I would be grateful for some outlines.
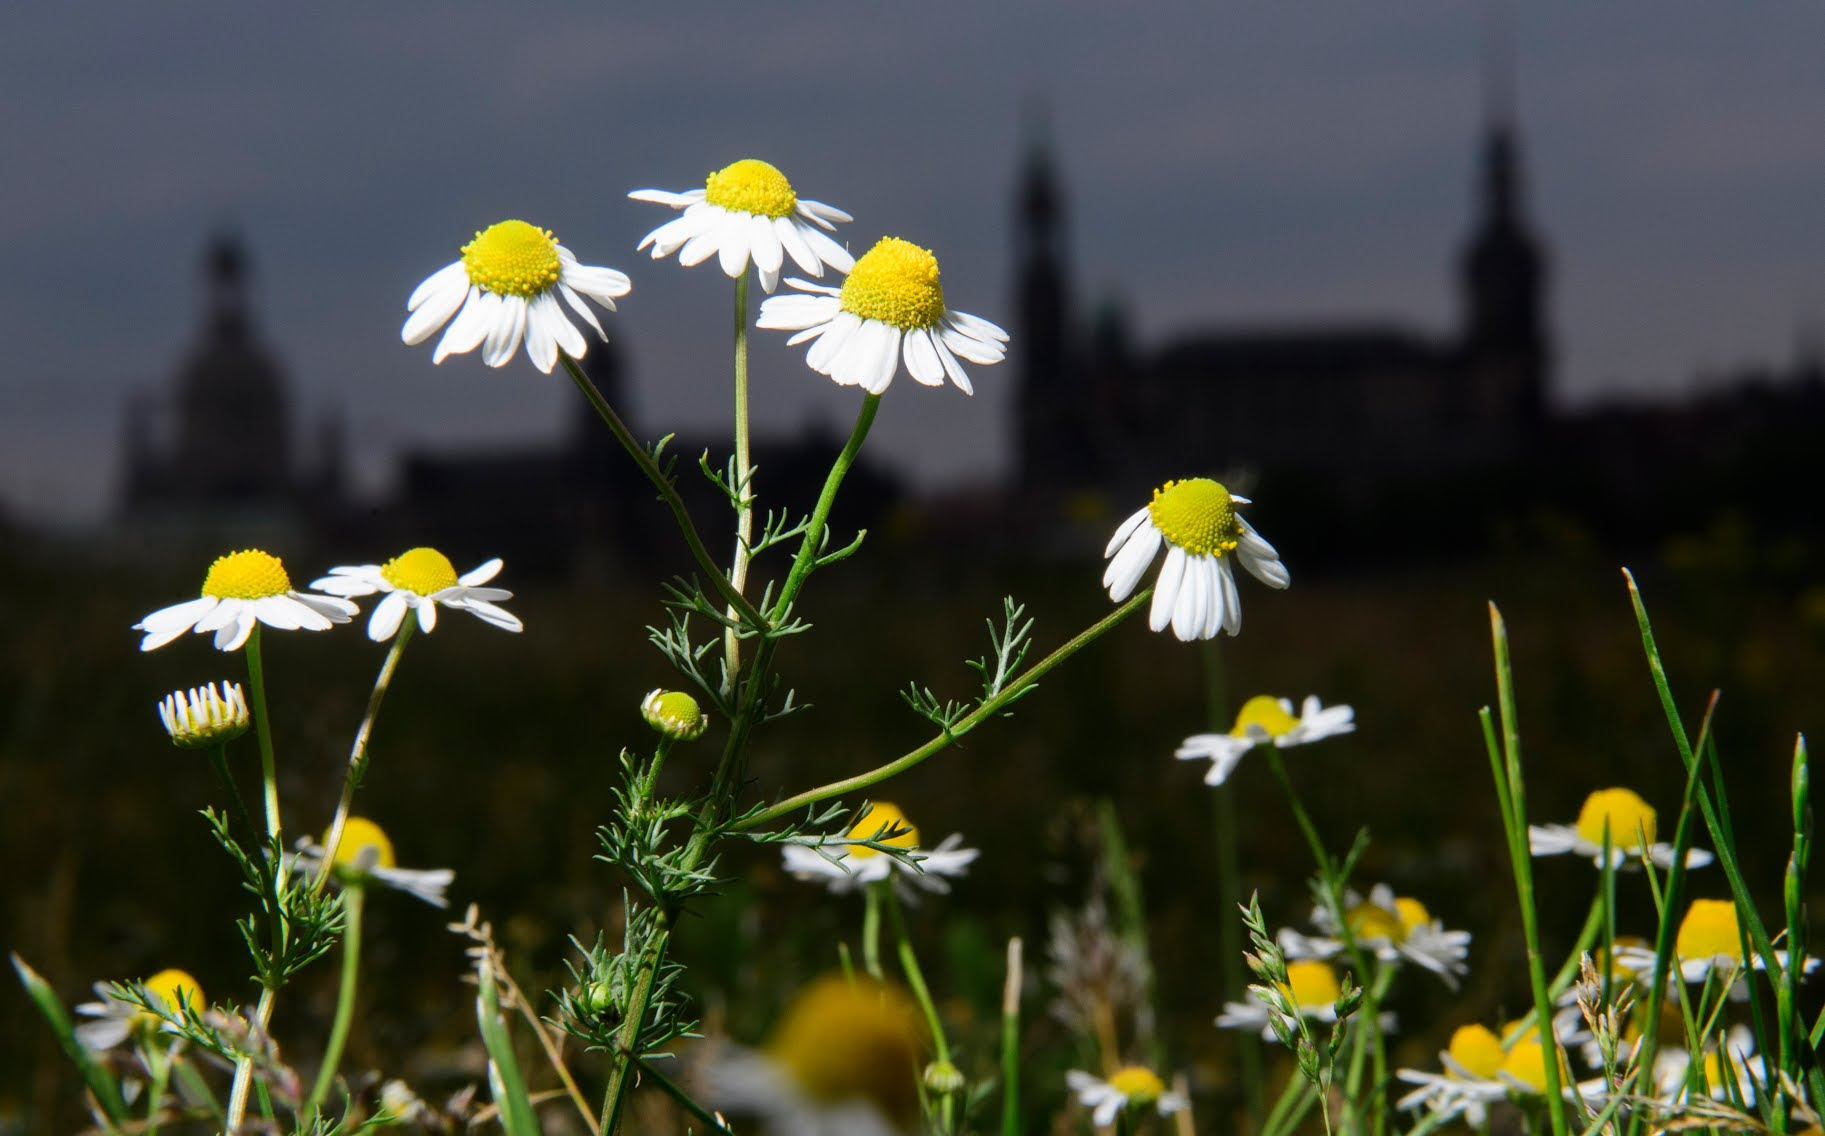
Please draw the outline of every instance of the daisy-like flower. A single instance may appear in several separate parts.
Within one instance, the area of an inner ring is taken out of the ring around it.
[[[1296,718],[1291,700],[1256,694],[1243,705],[1230,732],[1198,734],[1188,737],[1175,752],[1175,757],[1184,760],[1207,759],[1213,763],[1205,778],[1207,785],[1217,786],[1224,783],[1245,754],[1258,745],[1272,744],[1282,748],[1299,745],[1354,731],[1353,708],[1347,705],[1323,707],[1316,696],[1307,696]]]
[[[809,368],[845,386],[859,386],[875,396],[885,392],[903,360],[911,378],[928,386],[941,386],[946,377],[967,395],[974,391],[959,359],[985,366],[1001,362],[1005,355],[1008,333],[988,321],[946,307],[937,260],[930,251],[898,238],[884,237],[857,261],[841,287],[827,287],[791,277],[786,281],[801,293],[770,297],[761,304],[757,327],[795,332],[788,346],[813,341],[806,358]]]
[[[1742,981],[1745,960],[1737,910],[1732,900],[1696,898],[1692,900],[1679,926],[1674,945],[1678,975],[1687,983],[1701,983],[1715,975],[1728,982],[1730,998],[1741,1001],[1748,997],[1747,985]],[[1619,944],[1616,952],[1617,964],[1645,977],[1652,974],[1655,950],[1645,942],[1640,946],[1625,948]],[[1819,958],[1808,956],[1801,961],[1801,974],[1810,976],[1820,965]],[[1791,954],[1784,950],[1776,950],[1775,959],[1783,970],[1791,964]],[[1766,970],[1766,958],[1757,954],[1750,964],[1757,970]]]
[[[195,748],[224,743],[245,733],[251,721],[248,705],[239,683],[223,681],[223,693],[218,693],[216,684],[172,692],[159,705],[160,717],[174,744],[180,748]]]
[[[1707,1047],[1697,1070],[1693,1068],[1693,1057],[1690,1050],[1670,1046],[1657,1052],[1654,1064],[1654,1082],[1661,1099],[1673,1103],[1685,1103],[1699,1086],[1695,1078],[1702,1074],[1702,1090],[1713,1100],[1737,1103],[1747,1107],[1754,1107],[1759,1090],[1769,1085],[1771,1072],[1764,1059],[1757,1055],[1753,1031],[1747,1026],[1738,1024],[1729,1028],[1720,1044]]]
[[[1328,1024],[1337,1020],[1336,1004],[1342,995],[1342,988],[1334,968],[1327,962],[1317,959],[1289,959],[1286,966],[1288,981],[1282,989],[1300,1016],[1316,1022]],[[1265,1040],[1278,1040],[1272,1025],[1276,1012],[1257,998],[1244,1002],[1227,1002],[1216,1020],[1217,1028],[1240,1029],[1258,1029]],[[1381,1018],[1384,1031],[1394,1028],[1393,1014],[1383,1014]],[[1266,991],[1268,987],[1250,988]]]
[[[1468,973],[1467,958],[1471,932],[1447,930],[1441,921],[1433,917],[1419,899],[1397,895],[1385,884],[1376,884],[1366,899],[1354,892],[1347,892],[1345,917],[1358,946],[1371,950],[1385,963],[1405,959],[1438,975],[1450,989],[1457,989],[1458,977]],[[1320,939],[1282,933],[1282,944],[1289,958],[1330,958],[1344,952],[1340,929],[1328,911],[1320,906],[1313,911],[1313,923],[1328,936]]]
[[[961,877],[980,851],[961,847],[962,835],[954,833],[933,849],[924,849],[919,845],[920,835],[897,806],[879,800],[868,804],[841,840],[810,844],[786,843],[782,848],[783,867],[798,879],[824,881],[833,893],[843,894],[893,877],[902,894],[910,897],[912,884],[937,894],[949,892],[948,877]],[[883,852],[863,841],[905,851],[902,856]]]
[[[280,559],[260,550],[249,549],[224,555],[213,562],[202,586],[200,598],[157,610],[132,626],[146,633],[139,650],[150,651],[169,643],[187,631],[214,632],[214,646],[225,651],[238,650],[247,640],[257,623],[284,630],[326,630],[334,624],[348,622],[359,609],[346,599],[295,591]]]
[[[522,621],[493,603],[513,597],[509,590],[479,586],[496,577],[504,563],[497,557],[458,577],[451,561],[436,549],[419,546],[384,563],[330,568],[329,575],[312,582],[311,588],[339,596],[365,596],[379,592],[388,593],[373,609],[368,628],[369,638],[378,642],[396,634],[408,610],[416,612],[419,627],[427,633],[435,628],[438,606],[469,612],[485,622],[512,633],[522,630]]]
[[[88,1050],[98,1052],[114,1048],[137,1034],[176,1031],[167,1018],[181,1015],[183,1007],[200,1014],[206,1007],[199,984],[186,972],[178,969],[167,969],[138,984],[151,1002],[165,1013],[163,1018],[118,995],[113,984],[97,982],[93,988],[101,1000],[77,1005],[75,1012],[92,1020],[78,1024],[75,1028],[76,1039]]]
[[[1178,640],[1210,639],[1225,631],[1234,636],[1241,628],[1240,604],[1230,560],[1232,555],[1256,578],[1273,588],[1286,588],[1291,580],[1276,551],[1236,511],[1235,505],[1251,503],[1212,479],[1198,478],[1168,482],[1154,491],[1151,502],[1124,521],[1106,547],[1105,557],[1111,559],[1102,578],[1112,600],[1119,603],[1132,593],[1164,542],[1169,549],[1156,583],[1150,611],[1150,628],[1157,632],[1170,625]]]
[[[752,258],[765,292],[775,291],[786,255],[810,276],[821,277],[825,265],[846,273],[854,266],[854,257],[824,233],[839,223],[853,220],[848,213],[823,203],[798,197],[787,177],[766,161],[743,159],[708,175],[704,189],[679,192],[651,189],[631,191],[631,199],[664,204],[684,212],[645,236],[638,247],[644,251],[650,244],[654,260],[678,251],[680,264],[693,267],[715,253],[726,276],[740,278]]]
[[[1509,1096],[1537,1096],[1545,1093],[1545,1053],[1536,1029],[1512,1023],[1500,1037],[1484,1026],[1473,1024],[1456,1029],[1447,1049],[1439,1054],[1444,1073],[1400,1068],[1397,1079],[1420,1086],[1396,1101],[1398,1109],[1444,1112],[1448,1118],[1462,1115],[1471,1126],[1481,1129],[1487,1118],[1488,1105]],[[1574,1085],[1562,1054],[1559,1061],[1562,1093],[1565,1097],[1602,1095],[1601,1080],[1590,1085]]]
[[[708,726],[708,716],[704,714],[695,698],[686,692],[655,689],[646,696],[641,705],[641,712],[644,719],[655,731],[670,739],[690,741],[702,736]]]
[[[365,886],[370,879],[405,892],[437,907],[447,907],[446,891],[455,876],[451,869],[415,870],[398,868],[393,844],[380,826],[365,818],[350,815],[346,819],[331,870],[345,886]],[[312,875],[324,869],[325,847],[307,837],[299,840],[296,862]]]
[[[726,1044],[709,1058],[705,1072],[707,1102],[720,1111],[763,1117],[770,1132],[809,1136],[905,1136],[917,1130],[919,1111],[918,1079],[927,1043],[917,1005],[898,987],[861,977],[830,976],[817,980],[793,997],[761,1052]]]
[[[1099,1128],[1108,1127],[1125,1111],[1144,1111],[1151,1108],[1163,1117],[1185,1109],[1189,1103],[1182,1094],[1167,1091],[1162,1079],[1149,1068],[1131,1065],[1122,1067],[1104,1080],[1082,1070],[1069,1070],[1066,1075],[1067,1085],[1083,1106],[1092,1109],[1093,1124]]]
[[[1673,845],[1653,840],[1657,833],[1657,811],[1630,789],[1618,787],[1595,791],[1586,798],[1574,825],[1529,825],[1530,851],[1535,855],[1570,853],[1590,858],[1595,865],[1602,866],[1604,832],[1608,829],[1612,866],[1621,866],[1644,855],[1660,868],[1672,867]],[[1688,868],[1703,867],[1714,859],[1709,851],[1689,849],[1685,860]]]
[[[548,231],[519,220],[505,220],[479,232],[461,250],[461,258],[432,274],[417,287],[408,300],[409,315],[400,333],[407,345],[418,344],[449,323],[434,352],[433,362],[482,347],[483,362],[497,369],[510,361],[524,341],[528,358],[543,372],[550,374],[561,350],[575,359],[584,356],[588,343],[560,305],[560,299],[605,341],[606,333],[584,300],[585,296],[613,312],[616,299],[630,293],[630,278],[615,269],[584,265]]]

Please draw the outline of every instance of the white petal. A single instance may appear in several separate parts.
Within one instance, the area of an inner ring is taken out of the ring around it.
[[[373,609],[368,629],[368,635],[371,640],[378,642],[388,639],[397,631],[409,607],[409,601],[404,593],[395,591],[389,594]]]
[[[862,320],[848,312],[839,312],[828,321],[827,329],[807,352],[807,365],[816,372],[827,375],[832,373],[833,362],[846,343],[858,333],[862,326]]]
[[[873,368],[865,374],[862,385],[872,394],[881,394],[887,389],[898,370],[902,333],[900,329],[888,324],[871,321],[873,325],[870,360]]]
[[[482,347],[483,361],[489,366],[499,368],[509,362],[520,347],[525,335],[528,306],[526,298],[518,296],[504,296],[500,311]]]
[[[412,605],[415,609],[419,625],[423,632],[428,633],[433,631],[437,621],[437,603],[427,597],[417,597],[412,601]]]
[[[659,226],[647,234],[636,248],[644,249],[651,243],[653,259],[659,259],[669,255],[703,231],[705,226],[703,215],[687,213]]]
[[[1150,609],[1149,626],[1155,632],[1163,630],[1169,622],[1176,623],[1181,588],[1196,582],[1186,580],[1187,556],[1183,549],[1175,545],[1170,545],[1156,581]]]
[[[221,650],[228,651],[239,650],[245,643],[258,623],[252,608],[244,606],[238,609],[236,620],[225,625],[217,631],[214,640],[214,646]]]
[[[594,329],[600,339],[604,341],[608,339],[606,332],[589,306],[575,290],[560,280],[558,287],[558,291],[570,308]],[[574,353],[580,358],[583,352]]]
[[[1238,542],[1237,553],[1245,568],[1261,582],[1277,589],[1285,589],[1290,583],[1290,576],[1273,547],[1261,537],[1246,520],[1238,517],[1241,532]]]
[[[217,605],[197,619],[195,626],[198,632],[211,632],[236,622],[248,601],[238,599],[218,599]]]
[[[945,378],[945,369],[927,330],[918,329],[905,334],[902,344],[902,352],[909,375],[917,381],[928,386],[942,385]]]
[[[408,303],[410,314],[400,332],[403,342],[412,346],[420,343],[448,321],[461,307],[468,294],[469,282],[464,265],[459,261],[439,271],[420,285]]]
[[[555,309],[557,302],[549,293],[542,293],[528,303],[525,330],[527,356],[537,368],[548,375],[556,364],[558,352],[557,338],[551,320],[545,317],[548,309]],[[553,312],[556,321],[568,325],[560,313]]]
[[[1225,560],[1219,564],[1219,582],[1221,586],[1221,596],[1225,609],[1222,621],[1223,629],[1233,636],[1239,633],[1241,626],[1241,614],[1239,596],[1232,568]],[[1206,637],[1214,637],[1217,633],[1214,622]]]
[[[792,218],[779,218],[774,221],[774,229],[784,251],[800,269],[815,277],[823,274],[824,266],[801,234],[802,223]]]
[[[1136,530],[1116,554],[1106,568],[1102,582],[1109,589],[1111,601],[1121,602],[1131,594],[1157,553],[1163,538],[1155,527],[1149,524]]]
[[[512,632],[520,632],[523,628],[523,623],[516,616],[484,600],[471,598],[462,602],[461,609],[467,611],[493,626]]]
[[[287,594],[291,600],[308,608],[331,623],[346,623],[359,611],[358,605],[349,600],[333,596],[320,596],[307,593],[294,592]]]
[[[560,281],[595,300],[609,310],[615,310],[614,299],[626,296],[631,290],[631,280],[626,274],[611,268],[566,263],[561,267]]]
[[[718,252],[717,231],[713,229],[706,232],[699,232],[688,240],[678,251],[679,264],[689,267],[694,267]]]
[[[853,257],[840,245],[816,229],[804,228],[799,231],[813,252],[819,259],[843,272],[848,272],[853,268],[854,262]]]
[[[433,363],[441,363],[448,355],[466,353],[476,348],[484,339],[498,311],[500,297],[472,285],[468,291],[464,305],[446,329],[434,352]]]
[[[656,189],[642,189],[629,192],[628,197],[634,200],[651,202],[683,208],[701,198],[701,190],[698,197],[694,197],[687,193],[681,193]]]
[[[938,330],[945,343],[955,353],[968,361],[982,365],[997,364],[1005,358],[1005,348],[999,343],[978,339],[952,327],[945,326]]]
[[[250,605],[258,621],[280,630],[298,630],[308,623],[317,625],[317,629],[328,628],[329,622],[302,605],[287,600],[282,596],[271,596],[252,601]]]
[[[997,342],[1005,344],[1009,341],[1009,334],[999,326],[979,317],[962,312],[946,309],[945,319],[967,334],[981,340]]]
[[[771,273],[776,282],[783,263],[783,249],[772,218],[756,215],[748,221],[748,244],[755,264],[763,274]]]
[[[749,237],[750,215],[730,212],[726,214],[718,228],[716,236],[720,266],[726,275],[733,279],[742,275],[746,270],[750,256]]]
[[[853,221],[853,217],[845,211],[821,202],[808,199],[800,198],[797,202],[797,211],[825,228],[831,228],[833,223],[845,223]]]
[[[973,394],[973,388],[965,372],[945,343],[941,336],[933,336],[934,346],[944,367],[952,382],[966,394]]]
[[[799,294],[784,294],[767,298],[762,302],[756,326],[763,329],[782,330],[802,330],[829,322],[840,307],[840,302],[828,297]]]
[[[1207,558],[1193,556],[1186,554],[1184,580],[1179,590],[1178,600],[1171,613],[1171,623],[1174,636],[1182,642],[1194,641],[1201,631],[1211,603],[1212,581]],[[1172,553],[1183,551],[1174,545],[1167,555],[1169,564]]]
[[[1124,520],[1106,546],[1104,554],[1105,559],[1115,554],[1116,550],[1124,544],[1128,538],[1140,525],[1148,520],[1151,512],[1149,507],[1143,506]]]
[[[503,569],[503,561],[499,558],[494,558],[480,565],[459,577],[459,583],[466,587],[471,587],[485,583],[495,577]]]

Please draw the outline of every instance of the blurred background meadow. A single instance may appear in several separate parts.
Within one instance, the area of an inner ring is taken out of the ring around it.
[[[881,763],[929,736],[897,694],[909,681],[961,698],[1004,595],[1026,605],[1042,653],[1108,611],[1099,557],[1112,529],[1167,477],[1216,476],[1256,499],[1248,515],[1293,573],[1284,594],[1243,583],[1244,632],[1207,650],[1127,625],[1052,675],[1001,721],[889,785],[930,843],[955,830],[983,853],[964,880],[912,913],[931,981],[972,1062],[990,1063],[1005,939],[1027,939],[1033,1116],[1058,1110],[1078,1042],[1045,1015],[1046,918],[1082,905],[1097,810],[1111,803],[1145,896],[1163,1051],[1217,1118],[1236,1098],[1233,1044],[1210,1024],[1224,1001],[1212,791],[1171,751],[1224,705],[1263,693],[1354,705],[1358,731],[1286,757],[1331,848],[1370,830],[1360,883],[1386,880],[1474,938],[1464,989],[1404,981],[1397,1062],[1426,1065],[1455,1025],[1510,1017],[1527,1002],[1516,914],[1476,711],[1494,700],[1486,602],[1499,603],[1513,636],[1532,820],[1569,823],[1591,789],[1631,785],[1672,822],[1682,781],[1617,569],[1635,569],[1688,723],[1720,689],[1716,731],[1751,887],[1779,899],[1793,735],[1814,730],[1825,660],[1825,521],[1812,492],[1825,424],[1825,78],[1814,58],[1825,16],[1795,9],[1748,18],[1696,3],[1503,10],[1441,1],[1327,13],[1031,3],[868,12],[833,4],[628,12],[598,5],[412,6],[341,15],[197,5],[52,7],[0,12],[0,258],[0,614],[1,939],[76,1002],[94,981],[184,966],[219,1000],[245,986],[237,881],[195,814],[216,792],[205,765],[169,747],[153,708],[167,691],[242,674],[197,636],[142,656],[131,623],[192,593],[215,555],[252,544],[284,555],[296,581],[431,543],[464,568],[499,555],[526,633],[509,637],[451,616],[403,662],[356,808],[387,825],[404,866],[455,868],[454,904],[480,903],[529,993],[562,987],[570,937],[614,936],[623,881],[593,857],[624,747],[646,744],[639,698],[672,678],[642,629],[665,618],[658,582],[686,568],[668,517],[566,382],[399,345],[405,295],[477,229],[512,215],[549,227],[585,261],[627,270],[635,286],[586,362],[643,439],[676,432],[682,482],[717,550],[729,525],[690,466],[728,452],[727,280],[634,252],[666,215],[626,191],[687,188],[737,157],[760,156],[858,220],[839,234],[858,252],[887,232],[935,249],[951,304],[1010,330],[1008,362],[975,370],[976,395],[896,383],[835,519],[870,532],[859,557],[819,576],[780,668],[811,709],[757,737],[751,796],[770,799]],[[745,1041],[759,1037],[787,992],[856,942],[861,905],[783,875],[776,850],[744,847],[723,865],[734,886],[680,934],[705,1023]],[[346,1062],[448,1089],[481,1076],[462,948],[437,912],[405,900],[370,905],[364,1014]],[[381,649],[349,629],[271,639],[266,658],[288,811],[327,819]],[[758,488],[763,504],[807,509],[855,406],[769,332],[754,336]],[[0,985],[0,1131],[61,1131],[79,1124],[79,1085],[24,997]],[[1274,925],[1305,921],[1310,858],[1263,763],[1235,775],[1244,876]],[[1590,868],[1569,857],[1537,866],[1549,956],[1568,945],[1589,902]],[[289,999],[276,1030],[314,1046],[335,994],[327,962]],[[707,771],[716,729],[666,768],[680,791]],[[1630,888],[1623,923],[1650,924],[1644,895]]]

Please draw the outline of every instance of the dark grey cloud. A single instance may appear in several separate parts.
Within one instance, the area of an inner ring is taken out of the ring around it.
[[[632,246],[664,213],[623,197],[636,186],[685,187],[736,156],[763,155],[788,170],[804,193],[854,211],[853,245],[890,231],[935,247],[955,306],[1010,322],[1008,202],[1027,100],[1047,99],[1068,184],[1080,298],[1123,295],[1144,338],[1202,324],[1387,316],[1443,330],[1453,317],[1452,259],[1469,221],[1484,15],[1455,0],[1352,6],[1061,3],[618,6],[589,1],[569,5],[404,4],[346,12],[177,3],[10,6],[0,14],[0,205],[0,330],[9,346],[0,380],[0,496],[40,512],[96,512],[107,493],[120,398],[130,386],[166,380],[197,321],[196,255],[207,232],[231,224],[253,244],[263,327],[286,363],[305,411],[344,406],[372,474],[401,443],[498,441],[552,434],[572,405],[565,388],[520,365],[492,373],[468,357],[437,367],[396,341],[406,293],[477,227],[513,215],[551,227],[587,260],[629,270],[636,288],[611,326],[636,369],[638,410],[655,427],[722,422],[728,285],[717,273],[644,260]],[[1825,315],[1825,230],[1815,219],[1825,182],[1825,76],[1815,62],[1825,11],[1795,8],[1742,11],[1679,2],[1526,7],[1514,28],[1533,215],[1551,242],[1564,392],[1678,387],[1698,366],[1783,355],[1801,322]],[[975,399],[905,386],[890,393],[876,445],[929,485],[986,476],[1002,465],[1011,366],[983,372]],[[761,427],[786,430],[809,417],[846,423],[854,400],[803,369],[800,355],[763,335],[755,351]]]

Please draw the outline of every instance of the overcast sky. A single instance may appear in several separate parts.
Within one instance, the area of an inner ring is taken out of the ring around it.
[[[232,226],[252,247],[259,326],[285,366],[304,417],[342,407],[368,483],[405,444],[512,444],[554,435],[576,395],[522,361],[496,373],[467,355],[438,366],[396,340],[407,294],[477,228],[513,216],[550,228],[584,260],[629,271],[635,288],[609,326],[635,370],[634,413],[649,433],[725,422],[729,282],[712,268],[649,261],[633,247],[668,211],[624,198],[634,187],[688,188],[736,157],[771,159],[805,194],[856,214],[845,235],[859,252],[887,232],[934,248],[951,305],[1011,326],[1009,201],[1022,147],[1021,106],[1047,100],[1068,195],[1079,298],[1122,297],[1143,345],[1194,327],[1388,318],[1442,334],[1454,319],[1453,262],[1469,222],[1481,88],[1484,10],[1463,0],[1328,4],[1038,2],[881,5],[843,2],[657,5],[421,3],[324,7],[123,2],[0,6],[0,502],[32,516],[99,517],[112,494],[123,393],[167,382],[200,323],[199,253],[208,233]],[[1747,361],[1788,359],[1803,326],[1825,323],[1825,6],[1656,2],[1519,5],[1514,33],[1529,212],[1550,246],[1560,399],[1683,389],[1696,373]],[[872,444],[927,487],[990,477],[1003,465],[1013,365],[976,370],[976,397],[896,383]],[[755,348],[758,428],[781,431],[812,417],[845,428],[856,397],[811,374],[776,333],[759,333]]]

